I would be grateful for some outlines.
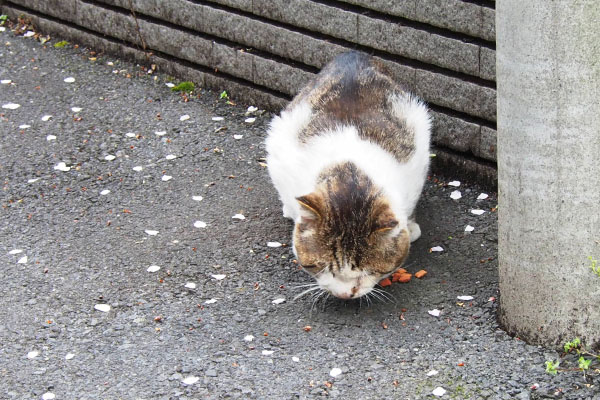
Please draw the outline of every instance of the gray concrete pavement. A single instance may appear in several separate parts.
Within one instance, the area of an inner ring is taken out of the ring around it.
[[[71,45],[59,50],[36,40],[0,32],[0,80],[12,82],[0,85],[0,171],[2,182],[0,218],[0,264],[3,290],[0,299],[0,399],[154,399],[245,398],[268,399],[304,399],[325,396],[342,399],[431,398],[438,387],[445,391],[441,398],[475,399],[598,398],[598,375],[566,371],[554,377],[544,373],[544,360],[559,357],[555,351],[528,345],[502,331],[496,322],[497,286],[495,193],[478,200],[482,190],[473,185],[447,186],[449,179],[431,177],[418,210],[423,235],[414,245],[406,267],[411,272],[426,268],[427,277],[387,288],[390,300],[344,302],[332,299],[314,304],[310,296],[292,300],[310,280],[294,263],[290,247],[268,247],[267,242],[290,243],[291,224],[284,219],[262,162],[264,130],[270,114],[246,114],[248,105],[230,105],[216,93],[201,91],[187,99],[169,90],[165,76]],[[463,198],[451,200],[450,193],[459,189]],[[483,209],[483,215],[472,215],[471,209]],[[472,296],[473,300],[460,300],[456,296]],[[442,252],[429,251],[439,245]]]

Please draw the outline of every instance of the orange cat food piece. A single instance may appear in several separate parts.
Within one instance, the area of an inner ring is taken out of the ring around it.
[[[405,283],[409,281],[410,281],[411,274],[408,273],[405,269],[401,268],[399,270],[395,272],[392,276],[392,282],[400,282]],[[408,275],[408,279],[406,276],[404,275]]]
[[[389,278],[385,278],[379,282],[379,285],[382,287],[386,287],[391,285],[392,283],[390,279]]]
[[[425,270],[421,270],[415,273],[415,277],[419,279],[423,278],[427,273],[427,271]]]

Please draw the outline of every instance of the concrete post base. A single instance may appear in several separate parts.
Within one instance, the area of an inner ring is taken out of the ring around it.
[[[590,270],[588,256],[600,258],[600,5],[597,0],[497,0],[497,39],[499,214],[499,267],[501,302],[501,320],[507,330],[530,342],[551,345],[560,345],[577,336],[590,348],[600,347],[600,278]]]

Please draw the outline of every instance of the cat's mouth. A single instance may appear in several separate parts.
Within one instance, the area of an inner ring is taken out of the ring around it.
[[[373,286],[366,286],[361,279],[354,279],[349,281],[333,280],[333,279],[326,282],[320,282],[317,280],[321,289],[326,291],[336,297],[344,300],[357,299],[368,294],[373,290]]]

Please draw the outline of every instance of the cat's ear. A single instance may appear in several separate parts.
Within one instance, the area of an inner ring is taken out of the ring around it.
[[[324,200],[321,194],[316,193],[312,193],[307,195],[296,198],[301,207],[301,214],[300,214],[303,219],[314,220],[318,220],[322,219],[323,215],[324,207]]]
[[[391,209],[387,206],[379,211],[374,217],[374,222],[372,226],[372,233],[381,233],[388,232],[395,228],[399,223]]]

